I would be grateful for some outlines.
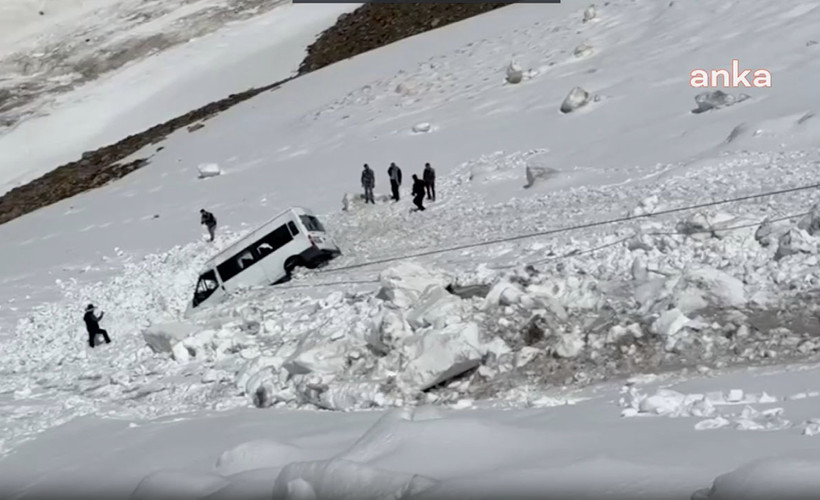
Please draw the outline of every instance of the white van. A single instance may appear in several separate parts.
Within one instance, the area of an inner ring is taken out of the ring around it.
[[[315,268],[342,254],[340,250],[331,237],[327,235],[323,226],[310,210],[299,207],[291,207],[275,217],[210,259],[202,268],[188,312],[206,303],[214,303],[237,288],[281,283],[289,280],[295,267]]]

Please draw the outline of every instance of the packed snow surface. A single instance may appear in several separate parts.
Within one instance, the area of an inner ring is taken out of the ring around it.
[[[193,134],[182,130],[142,153],[151,163],[116,183],[64,201],[0,226],[0,298],[2,389],[0,485],[34,496],[72,483],[85,496],[121,488],[146,497],[161,491],[214,499],[276,490],[287,498],[326,498],[342,492],[352,498],[501,495],[513,492],[596,498],[727,498],[755,493],[787,498],[814,489],[818,460],[812,442],[820,431],[816,366],[783,363],[812,360],[820,348],[817,301],[820,212],[816,188],[675,212],[675,208],[816,184],[820,157],[814,76],[819,66],[813,37],[820,11],[810,2],[789,8],[763,1],[688,3],[623,0],[604,4],[515,5],[392,45],[312,73],[218,115]],[[318,214],[345,253],[324,269],[298,272],[289,284],[245,289],[213,307],[186,313],[200,266],[211,256],[290,204],[309,207]],[[728,68],[733,60],[773,71],[773,88],[741,89],[748,97],[698,113],[701,93],[687,84],[693,68]],[[409,182],[428,160],[437,169],[436,198],[423,212],[410,213]],[[112,344],[90,350],[80,317],[89,301],[103,309]],[[361,164],[374,166],[378,204],[365,206],[358,195]],[[387,201],[386,166],[393,160],[405,171],[400,202]],[[197,212],[211,209],[220,221],[215,242],[208,243]],[[728,365],[782,364],[776,368],[727,370]],[[99,478],[99,466],[112,467],[102,480],[77,481],[78,473]],[[517,84],[507,79],[511,59],[522,74]],[[217,165],[221,175],[202,177],[201,165]]]

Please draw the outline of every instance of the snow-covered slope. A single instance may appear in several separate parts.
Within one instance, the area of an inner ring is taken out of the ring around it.
[[[788,8],[762,1],[684,3],[624,0],[597,7],[597,18],[583,21],[587,4],[515,5],[330,66],[230,109],[193,134],[182,130],[144,153],[152,163],[122,180],[0,226],[0,313],[7,326],[18,320],[2,353],[7,404],[5,451],[59,423],[90,414],[131,420],[243,407],[253,403],[282,414],[283,435],[253,423],[253,415],[203,417],[178,432],[199,435],[233,417],[247,425],[247,433],[215,438],[204,454],[176,455],[167,467],[207,473],[219,452],[261,435],[274,439],[259,452],[270,469],[240,476],[229,486],[224,477],[157,476],[143,487],[189,484],[203,497],[211,487],[291,488],[291,498],[321,497],[326,478],[355,477],[349,487],[396,491],[418,474],[410,489],[431,486],[458,496],[487,482],[528,491],[552,483],[556,497],[587,486],[594,495],[684,498],[747,461],[810,447],[816,397],[781,404],[786,411],[762,413],[773,397],[816,392],[812,370],[769,379],[747,374],[684,383],[673,392],[626,393],[621,406],[608,386],[587,389],[604,398],[555,410],[530,410],[515,414],[478,413],[460,434],[445,419],[418,432],[394,414],[355,414],[315,424],[303,441],[276,441],[293,430],[288,409],[395,407],[426,402],[463,409],[480,405],[545,406],[579,397],[560,387],[636,371],[744,363],[810,355],[819,349],[815,313],[818,218],[815,189],[623,223],[426,255],[409,264],[403,256],[589,222],[817,183],[816,50],[812,37],[820,12],[810,2]],[[330,269],[302,276],[288,286],[250,291],[197,318],[181,319],[201,262],[270,215],[293,203],[319,211],[346,253]],[[693,68],[729,68],[734,58],[745,68],[767,68],[773,76],[771,89],[723,89],[749,98],[699,114],[688,74]],[[401,202],[342,208],[343,195],[356,192],[362,162],[375,167],[378,193],[387,193],[386,167],[393,160],[405,170]],[[409,213],[408,182],[427,160],[438,170],[437,200],[423,213]],[[85,347],[80,313],[88,301],[100,305],[114,344],[92,351]],[[453,456],[428,448],[448,434],[475,443],[485,437],[488,451],[508,442],[510,454],[484,461],[478,453]],[[195,333],[159,355],[146,346],[143,334],[150,327],[156,336],[179,330],[167,321],[184,321]],[[220,222],[216,244],[206,243],[198,223],[198,209],[213,210]],[[443,285],[489,284],[488,298],[455,299]],[[751,411],[720,404],[747,400],[739,393],[704,398],[688,395],[736,388],[755,394]],[[568,114],[559,109],[575,86],[591,92],[590,103]],[[63,428],[28,445],[32,457],[70,437]],[[729,498],[749,472],[745,469],[721,481],[712,497]],[[164,466],[131,464],[123,488]],[[532,427],[545,435],[540,449],[526,462],[514,457],[533,445]],[[135,439],[164,439],[162,433],[143,434],[109,422],[110,430]],[[217,163],[225,174],[199,180],[197,166]],[[410,437],[400,450],[382,449],[387,435]],[[521,83],[506,82],[512,58],[524,69]],[[25,445],[0,464],[25,466]],[[340,452],[341,462],[284,466],[295,460],[325,460]],[[549,174],[527,189],[526,168]],[[470,476],[505,468],[509,471],[477,483]],[[795,457],[806,470],[816,470],[816,457]],[[476,459],[460,469],[448,466],[466,456]],[[378,265],[338,269],[382,259],[396,259]],[[42,484],[55,487],[64,479],[54,474]],[[322,425],[338,426],[339,432],[321,434]],[[749,434],[724,427],[775,432]],[[764,218],[784,220],[759,227]]]
[[[62,164],[78,159],[83,152],[102,147],[233,93],[268,84],[294,75],[305,54],[305,48],[321,31],[332,25],[340,14],[353,10],[359,4],[295,5],[288,2],[254,1],[137,2],[126,0],[118,2],[53,2],[56,12],[49,10],[46,19],[61,16],[44,26],[22,22],[16,30],[6,33],[0,53],[0,70],[6,70],[0,85],[0,193],[29,181]],[[28,26],[41,36],[22,37],[29,44],[11,44],[11,35]],[[14,127],[3,128],[3,111],[7,109],[7,122]],[[19,5],[21,17],[30,6]]]

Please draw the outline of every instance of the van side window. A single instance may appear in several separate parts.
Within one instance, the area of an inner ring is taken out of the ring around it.
[[[325,232],[324,228],[320,221],[315,217],[311,215],[306,215],[302,214],[304,215],[300,215],[300,219],[305,226],[308,231],[315,232]]]
[[[274,251],[270,243],[262,242],[257,245],[256,249],[261,259],[268,255]]]
[[[217,266],[217,270],[224,283],[228,281],[266,256],[274,252],[286,244],[293,240],[288,225],[284,224],[264,237],[243,250],[239,251],[236,255]]]
[[[291,236],[295,236],[299,234],[299,231],[295,223],[291,221],[287,224],[290,230]]]
[[[260,242],[265,243],[271,247],[274,252],[294,239],[287,225],[283,225],[276,229],[263,238]]]
[[[193,301],[193,306],[196,306],[205,300],[211,295],[212,295],[219,285],[214,271],[210,270],[202,274],[199,279],[196,286]]]
[[[250,267],[262,258],[255,255],[253,247],[249,247],[241,251],[236,255],[217,266],[217,269],[224,283],[244,270]]]

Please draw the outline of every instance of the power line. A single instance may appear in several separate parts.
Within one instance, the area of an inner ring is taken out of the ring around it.
[[[467,244],[441,249],[431,250],[408,255],[386,258],[319,271],[317,274],[324,274],[353,269],[408,259],[421,257],[502,243],[537,237],[626,222],[641,218],[656,217],[669,214],[699,209],[743,201],[813,189],[820,187],[820,183],[767,192],[687,206],[663,210],[655,212],[593,222],[542,231],[481,242]]]
[[[535,265],[594,253],[601,250],[624,243],[637,236],[639,233],[634,233],[626,237],[582,251],[575,249],[561,255],[557,255],[528,263],[530,265]],[[649,232],[641,234],[657,236],[664,235],[670,236],[673,235],[687,235],[719,232],[725,232],[759,226],[767,219],[763,221],[722,228],[717,228],[683,232],[684,231],[660,232]],[[285,285],[277,287],[277,289],[288,289],[318,287],[339,285],[356,284],[371,284],[378,283],[379,279],[370,279],[368,280],[355,280],[306,284]],[[812,212],[804,212],[767,220],[772,223],[783,221],[807,215]],[[495,270],[510,269],[518,266],[518,263],[513,265],[495,266],[490,268]]]

